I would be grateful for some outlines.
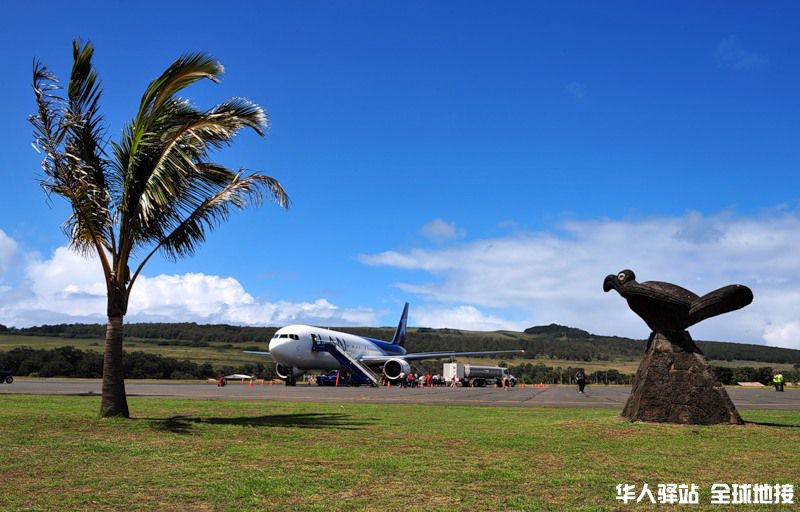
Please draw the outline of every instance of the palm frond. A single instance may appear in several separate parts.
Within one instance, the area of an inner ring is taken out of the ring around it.
[[[160,77],[150,83],[143,96],[140,106],[139,116],[157,110],[165,101],[171,98],[180,90],[204,78],[217,82],[224,71],[223,66],[209,55],[197,52],[183,55],[170,65]]]
[[[194,210],[174,227],[172,231],[163,238],[160,248],[165,257],[172,260],[193,254],[199,245],[204,241],[207,234],[223,221],[227,220],[234,209],[242,210],[251,205],[257,206],[267,199],[271,199],[284,209],[289,207],[288,197],[279,182],[271,177],[259,174],[243,175],[237,172],[224,187],[198,204]],[[215,173],[221,176],[232,172],[221,166],[211,165]]]
[[[95,48],[89,43],[83,45],[78,41],[73,41],[73,66],[68,88],[68,104],[67,115],[69,119],[69,135],[66,143],[70,152],[78,156],[79,160],[78,166],[81,173],[81,185],[87,197],[86,201],[93,206],[85,213],[93,217],[92,223],[102,227],[102,238],[113,243],[112,217],[110,213],[110,192],[108,188],[106,165],[101,144],[103,137],[102,117],[99,113],[99,101],[102,90],[91,61]]]
[[[193,254],[206,238],[206,234],[228,218],[234,209],[244,209],[251,205],[259,205],[264,199],[273,199],[281,208],[289,209],[289,198],[279,182],[273,178],[255,173],[245,176],[241,172],[236,173],[218,164],[207,163],[200,166],[204,173],[215,178],[208,178],[206,182],[217,181],[225,185],[201,201],[191,210],[186,210],[187,203],[183,203],[184,208],[176,208],[170,216],[171,222],[160,224],[161,228],[169,226],[169,231],[157,236],[158,241],[148,254],[139,264],[130,282],[131,287],[145,265],[156,252],[161,251],[167,259],[173,260]]]
[[[206,112],[197,111],[188,102],[172,99],[161,108],[162,114],[154,123],[157,130],[144,136],[140,145],[140,159],[136,166],[127,171],[136,178],[131,179],[124,206],[132,233],[146,234],[147,239],[157,238],[165,229],[157,227],[159,223],[169,224],[171,213],[177,209],[192,210],[211,193],[215,193],[218,189],[215,173],[209,173],[205,164],[210,150],[226,147],[242,128],[250,128],[263,135],[268,127],[268,118],[265,111],[258,105],[242,98],[233,98]]]
[[[154,122],[164,115],[160,110],[172,100],[177,92],[201,79],[206,78],[217,83],[224,70],[221,64],[205,53],[191,53],[180,57],[160,76],[149,84],[142,97],[137,115],[132,123],[132,128],[127,135],[130,139],[121,146],[127,148],[127,152],[122,155],[121,165],[126,170],[136,163],[140,144],[146,133],[152,131]]]
[[[72,213],[65,223],[64,228],[74,248],[85,253],[94,250],[101,252],[109,246],[109,234],[106,229],[111,223],[102,217],[102,212],[108,196],[103,192],[98,193],[95,185],[91,183],[93,171],[83,152],[83,145],[75,143],[75,137],[82,129],[82,116],[72,111],[70,101],[59,94],[62,89],[56,78],[39,62],[34,62],[33,87],[38,112],[29,119],[34,128],[34,147],[44,154],[41,165],[45,175],[40,184],[47,193],[61,195],[70,203]]]

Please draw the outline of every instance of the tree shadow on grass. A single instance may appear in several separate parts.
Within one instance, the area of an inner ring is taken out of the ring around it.
[[[149,421],[154,429],[161,431],[182,434],[191,434],[195,424],[226,425],[236,425],[246,427],[286,427],[310,429],[359,430],[376,422],[372,419],[356,420],[345,414],[335,413],[304,413],[300,414],[280,414],[249,417],[209,417],[175,416],[168,418],[142,418]]]
[[[769,422],[753,421],[749,421],[745,420],[745,425],[754,425],[774,427],[785,428],[793,428],[797,429],[800,428],[800,424],[794,423],[779,423]]]

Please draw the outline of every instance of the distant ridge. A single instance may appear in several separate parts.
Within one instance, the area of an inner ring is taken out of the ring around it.
[[[552,335],[558,337],[562,337],[579,339],[584,338],[588,338],[592,335],[584,330],[553,323],[545,326],[535,326],[524,330],[525,334],[546,335]]]

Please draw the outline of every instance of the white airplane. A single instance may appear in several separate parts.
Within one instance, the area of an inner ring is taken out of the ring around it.
[[[402,374],[407,374],[412,370],[408,361],[416,360],[509,353],[524,353],[524,350],[506,350],[471,352],[435,352],[407,353],[404,347],[406,339],[406,327],[409,303],[406,303],[392,341],[384,341],[342,332],[305,325],[289,325],[278,330],[269,343],[269,352],[244,351],[251,354],[270,356],[276,361],[276,374],[289,385],[293,385],[296,378],[302,376],[306,370],[328,370],[346,368],[353,376],[360,375],[363,381],[378,385],[378,378],[374,372],[382,373],[390,380],[398,380]]]

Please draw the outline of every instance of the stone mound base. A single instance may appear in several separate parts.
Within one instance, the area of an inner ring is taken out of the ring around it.
[[[633,380],[632,392],[621,415],[632,421],[689,424],[743,424],[743,421],[723,386],[719,384],[704,356],[687,331],[667,333],[652,332],[645,355]]]

